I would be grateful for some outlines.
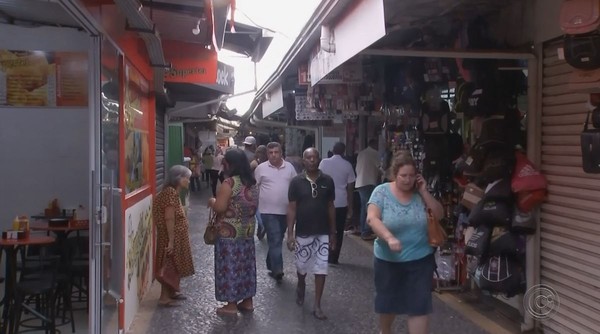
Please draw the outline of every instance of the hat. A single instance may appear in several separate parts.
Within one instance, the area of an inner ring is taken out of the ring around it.
[[[246,145],[256,145],[256,139],[252,136],[248,136],[244,139],[243,144]]]

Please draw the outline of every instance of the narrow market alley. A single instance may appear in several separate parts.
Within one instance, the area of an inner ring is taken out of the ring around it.
[[[324,321],[317,320],[311,314],[314,295],[314,280],[308,280],[305,305],[301,308],[295,304],[296,277],[292,253],[284,249],[285,276],[281,285],[268,276],[265,261],[268,242],[256,240],[257,274],[257,294],[254,300],[255,312],[249,315],[238,314],[236,318],[222,318],[216,315],[215,310],[220,305],[215,301],[214,288],[213,248],[203,243],[203,232],[208,220],[206,205],[208,193],[203,191],[192,196],[189,210],[190,234],[196,270],[195,276],[182,280],[182,290],[189,298],[178,307],[166,308],[156,306],[160,288],[156,281],[145,297],[129,333],[141,334],[166,333],[180,334],[187,333],[260,333],[264,334],[277,333],[359,333],[363,334],[378,333],[377,317],[373,310],[373,289],[372,252],[370,244],[359,239],[346,236],[340,259],[340,265],[330,266],[323,299],[323,309],[329,319]],[[471,334],[488,333],[465,318],[434,296],[434,311],[431,321],[431,333],[454,333]],[[400,317],[395,324],[395,333],[406,333],[406,322]]]

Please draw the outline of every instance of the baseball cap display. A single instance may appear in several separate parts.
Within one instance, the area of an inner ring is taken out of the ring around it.
[[[255,145],[256,143],[256,139],[252,136],[248,136],[244,139],[243,144],[248,145]]]

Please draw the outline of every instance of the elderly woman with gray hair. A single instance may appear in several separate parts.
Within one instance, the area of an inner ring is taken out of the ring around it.
[[[162,191],[154,198],[152,211],[153,219],[157,233],[155,261],[155,270],[161,268],[165,253],[172,258],[181,278],[193,275],[195,272],[191,251],[188,227],[188,222],[179,195],[182,190],[189,187],[192,172],[185,166],[175,165],[169,169],[166,184]],[[175,291],[163,283],[159,300],[159,305],[166,307],[179,306],[175,301],[187,298],[179,291]]]

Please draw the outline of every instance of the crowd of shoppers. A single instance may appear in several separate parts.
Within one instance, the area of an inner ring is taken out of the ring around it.
[[[257,292],[255,234],[261,239],[266,233],[268,250],[265,261],[271,277],[280,283],[284,277],[283,251],[284,237],[287,248],[295,254],[296,275],[296,304],[304,305],[307,274],[315,275],[314,317],[321,320],[328,319],[321,305],[329,265],[338,265],[346,226],[353,218],[355,189],[360,195],[359,233],[363,240],[374,240],[375,312],[380,315],[380,329],[383,334],[390,333],[395,316],[407,314],[409,333],[428,333],[428,314],[432,312],[431,287],[435,266],[434,249],[428,244],[426,208],[431,209],[435,217],[442,218],[442,206],[430,193],[411,156],[405,152],[394,157],[387,178],[390,182],[383,183],[376,140],[369,141],[369,146],[357,154],[356,171],[344,157],[346,148],[343,143],[335,143],[329,158],[321,159],[320,152],[313,147],[306,148],[301,157],[301,171],[284,158],[282,146],[276,142],[257,147],[256,138],[250,136],[244,139],[244,149],[229,149],[224,155],[219,147],[215,150],[207,148],[201,159],[211,181],[216,170],[215,183],[211,183],[213,195],[207,204],[217,215],[217,239],[214,246],[215,294],[217,300],[226,304],[216,310],[219,316],[231,316],[254,311],[253,298]],[[170,168],[167,185],[156,198],[153,208],[154,221],[157,227],[156,268],[160,268],[163,260],[172,257],[182,277],[192,275],[194,271],[191,255],[187,218],[179,200],[178,192],[188,187],[190,179],[198,175],[182,165]],[[186,296],[163,285],[159,302],[163,306],[173,306]],[[220,188],[215,187],[220,171],[222,180]]]

